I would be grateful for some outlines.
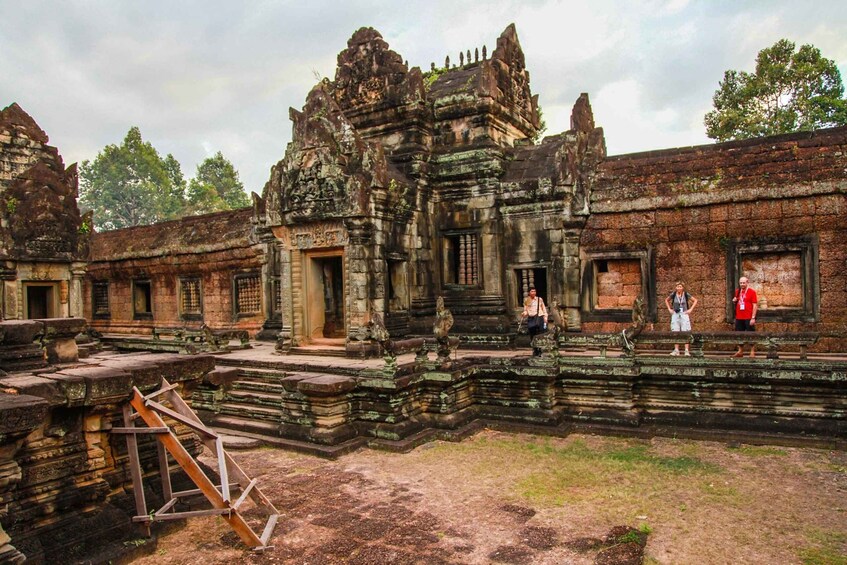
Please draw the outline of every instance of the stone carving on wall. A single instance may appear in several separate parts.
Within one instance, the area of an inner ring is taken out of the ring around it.
[[[372,28],[360,28],[347,42],[347,49],[339,53],[337,60],[338,64],[332,93],[335,100],[342,108],[347,109],[358,106],[386,102],[394,104],[424,99],[425,93],[422,76],[419,68],[408,69],[401,56],[388,48],[380,33]]]
[[[293,141],[288,146],[285,157],[272,170],[271,177],[265,187],[263,197],[268,210],[268,219],[272,224],[276,222],[287,225],[323,219],[366,215],[372,211],[372,190],[388,188],[388,165],[381,145],[363,140],[329,93],[330,84],[325,80],[310,92],[302,112],[291,109],[290,115],[294,125]]]
[[[7,244],[12,247],[6,251],[19,258],[59,258],[70,259],[80,255],[80,248],[86,245],[89,228],[83,228],[84,224],[76,203],[77,193],[77,165],[58,171],[44,163],[40,162],[14,180],[2,197],[0,212],[8,222]]]
[[[347,229],[339,222],[315,222],[315,223],[295,225],[278,231],[281,243],[284,248],[305,250],[306,249],[340,247],[346,245],[349,241],[349,235]]]

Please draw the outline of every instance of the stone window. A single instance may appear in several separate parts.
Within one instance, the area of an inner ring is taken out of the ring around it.
[[[478,234],[465,232],[446,235],[444,239],[444,263],[445,283],[460,286],[480,286],[480,268]]]
[[[272,282],[273,294],[274,298],[273,303],[273,313],[281,313],[282,309],[282,291],[281,282],[279,278],[275,278]]]
[[[549,298],[547,292],[547,268],[520,268],[514,270],[516,283],[515,287],[517,291],[516,302],[518,308],[522,308],[526,297],[528,296],[530,286],[535,286],[538,296],[542,297],[549,306]]]
[[[731,321],[734,315],[732,300],[739,278],[744,275],[749,279],[751,288],[757,291],[759,302],[758,318],[764,321],[817,321],[819,317],[818,248],[816,236],[785,238],[756,241],[734,241],[728,246],[727,299],[727,320]]]
[[[94,281],[92,284],[92,311],[94,319],[102,319],[110,317],[109,288],[109,283],[106,281]]]
[[[191,320],[202,319],[202,287],[200,278],[180,278],[179,294],[180,315],[182,319]]]
[[[655,268],[651,249],[643,251],[623,251],[588,253],[584,265],[582,281],[582,302],[583,318],[587,321],[627,322],[631,320],[633,302],[640,296],[645,300],[648,319],[655,321],[656,311]]]
[[[255,315],[261,313],[261,276],[257,273],[249,273],[245,274],[234,275],[234,284],[235,298],[234,302],[236,315],[241,316]]]
[[[153,319],[152,298],[152,289],[150,280],[133,280],[133,311],[135,319]]]

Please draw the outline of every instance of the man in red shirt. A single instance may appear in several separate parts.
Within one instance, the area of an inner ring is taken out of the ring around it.
[[[741,277],[739,280],[739,289],[736,289],[735,294],[732,301],[735,305],[735,331],[755,331],[756,315],[758,307],[756,291],[748,287],[748,277]],[[733,357],[743,357],[743,344],[739,344],[738,350]],[[755,345],[752,345],[750,353],[750,357],[755,357]]]

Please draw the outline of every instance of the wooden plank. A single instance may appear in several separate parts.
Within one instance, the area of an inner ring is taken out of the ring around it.
[[[163,434],[170,433],[170,429],[166,427],[164,428],[152,428],[144,427],[146,428],[132,427],[113,427],[110,431],[111,433],[120,434]]]
[[[188,426],[201,434],[215,438],[218,437],[216,433],[206,427],[204,424],[196,422],[166,407],[161,404],[151,400],[144,401],[144,405],[151,408],[157,412],[165,415],[175,420]]]
[[[217,454],[222,497],[225,501],[230,502],[231,498],[229,486],[229,481],[225,456],[222,440],[219,436],[215,441],[216,452]]]
[[[260,539],[262,547],[266,547],[269,540],[272,534],[278,519],[278,513],[270,515]]]
[[[232,505],[233,509],[238,509],[247,497],[250,492],[255,486],[257,483],[257,479],[252,479],[248,486],[244,490],[236,502]]]
[[[250,479],[237,463],[228,453],[224,453],[227,460],[227,466],[231,474],[237,479],[245,490],[249,484]],[[269,513],[275,514],[279,513],[271,501],[263,493],[258,486],[249,491],[251,499],[258,505],[267,509]],[[242,477],[248,482],[245,484],[240,481]]]
[[[173,497],[179,498],[196,495],[201,493],[200,489],[189,489],[191,490],[178,491],[173,493]],[[238,483],[230,483],[230,489],[234,488],[239,487]],[[215,484],[215,488],[220,491],[220,486]]]
[[[136,507],[136,515],[144,515],[147,513],[146,502],[143,490],[143,482],[139,456],[137,446],[137,440],[135,434],[127,434],[126,437],[130,469],[133,485],[133,491]],[[134,427],[130,404],[124,404],[122,407],[124,423],[127,427]]]
[[[178,502],[178,498],[170,498],[169,501],[158,510],[156,511],[155,516],[159,516],[166,513],[169,510]]]
[[[160,516],[155,514],[152,521],[165,521],[207,516],[214,515],[221,515],[226,518],[233,514],[229,508],[225,508],[223,509],[211,509],[164,514]]]
[[[166,386],[164,382],[162,384],[162,388],[144,397],[145,401],[155,398],[160,395],[177,388],[178,385],[174,384],[167,384]]]
[[[158,459],[159,463],[160,475],[163,493],[163,497],[165,500],[173,498],[170,471],[170,466],[166,449],[161,442],[157,442]]]
[[[262,546],[261,541],[242,517],[236,512],[229,512],[228,503],[224,501],[216,487],[208,478],[195,460],[173,434],[156,436],[157,440],[163,443],[165,447],[187,474],[216,509],[226,509],[228,513],[224,516],[245,544],[251,547]],[[161,427],[165,425],[161,417],[157,412],[146,406],[140,391],[134,386],[134,395],[131,401],[132,406],[142,417],[149,427]],[[135,437],[130,435],[129,439]]]

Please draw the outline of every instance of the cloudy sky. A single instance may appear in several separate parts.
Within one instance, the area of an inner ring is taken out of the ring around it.
[[[475,2],[459,0],[229,1],[206,0],[82,1],[0,0],[0,108],[17,101],[40,125],[68,163],[91,159],[107,144],[119,143],[133,124],[162,154],[173,153],[191,178],[198,163],[219,150],[235,164],[248,191],[260,192],[291,136],[288,107],[302,107],[307,92],[321,76],[334,77],[336,56],[356,29],[371,25],[412,65],[427,70],[432,62],[442,65],[446,55],[457,61],[459,52],[487,45],[490,54],[501,31],[514,21],[525,53],[534,93],[538,93],[550,134],[568,129],[571,106],[581,92],[589,92],[597,124],[604,127],[610,155],[709,142],[702,121],[725,69],[753,70],[756,53],[781,38],[817,46],[847,76],[847,0],[782,1],[594,0],[561,2],[524,0]]]

